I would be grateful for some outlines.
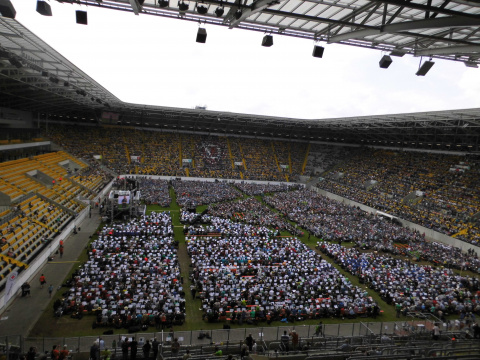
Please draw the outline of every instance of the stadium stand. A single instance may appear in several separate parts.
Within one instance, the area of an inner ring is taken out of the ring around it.
[[[328,180],[318,183],[318,187],[387,212],[399,217],[474,244],[478,244],[478,214],[480,210],[479,189],[473,179],[478,177],[478,159],[473,156],[467,158],[449,155],[364,149],[362,153],[358,153],[340,167],[324,176]]]

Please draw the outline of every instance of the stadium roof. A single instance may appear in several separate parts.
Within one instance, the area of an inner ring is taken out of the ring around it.
[[[94,124],[102,122],[107,124],[154,128],[169,131],[184,131],[243,136],[251,136],[308,141],[322,141],[335,143],[375,145],[446,150],[480,151],[480,109],[474,109],[342,118],[320,119],[296,119],[213,111],[132,104],[121,101],[14,19],[0,17],[0,106],[32,112],[41,119]]]
[[[219,0],[183,1],[165,0],[58,0],[58,2],[73,3],[144,14],[160,16],[230,27],[309,39],[330,43],[336,43],[385,51],[395,56],[412,55],[439,58],[463,62],[469,66],[474,66],[480,62],[480,5],[478,1],[460,0],[236,0],[229,1]]]

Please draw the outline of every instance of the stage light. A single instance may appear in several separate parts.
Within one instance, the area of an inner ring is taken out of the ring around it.
[[[54,83],[57,84],[58,84],[59,80],[58,78],[52,76],[48,78],[50,79],[49,80]]]
[[[43,77],[48,77],[49,75],[47,71],[42,71],[41,74]]]
[[[271,35],[265,35],[263,38],[262,42],[262,46],[267,47],[269,47],[273,45],[273,36]]]
[[[44,16],[52,16],[52,12],[50,4],[49,5],[46,1],[40,0],[37,1],[36,11],[40,14]]]
[[[10,18],[14,19],[16,15],[16,11],[11,2],[9,1],[11,0],[0,0],[0,14],[4,17]]]
[[[324,47],[320,46],[314,46],[312,55],[313,57],[322,58],[323,56],[324,51]]]
[[[159,0],[158,3],[159,7],[164,8],[165,8],[169,6],[169,0]]]
[[[418,76],[425,76],[434,64],[434,62],[430,61],[425,61],[419,69],[416,74]]]
[[[69,82],[65,81],[63,85],[66,87],[69,87]]]
[[[388,55],[384,55],[379,62],[380,69],[381,68],[387,69],[390,65],[391,65],[392,61],[391,57]]]
[[[198,13],[203,15],[207,13],[208,11],[208,7],[204,5],[198,5],[197,3],[197,11]]]
[[[217,17],[221,17],[224,13],[224,8],[222,7],[217,7],[215,11],[215,13]]]
[[[184,3],[183,1],[181,2],[179,2],[178,5],[179,9],[181,12],[185,12],[189,9],[189,5]]]
[[[76,23],[79,24],[88,25],[87,12],[85,11],[77,10],[76,13]]]
[[[204,28],[199,28],[197,33],[196,42],[200,43],[204,43],[206,42],[207,34],[206,29]]]

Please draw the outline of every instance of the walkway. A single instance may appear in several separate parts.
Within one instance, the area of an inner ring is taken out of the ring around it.
[[[81,224],[76,225],[82,229],[75,235],[71,234],[68,238],[64,239],[64,253],[61,259],[59,254],[53,254],[54,259],[44,265],[34,277],[30,279],[31,291],[31,297],[21,297],[19,292],[15,301],[1,314],[0,321],[0,336],[18,335],[27,336],[44,311],[50,303],[51,299],[48,293],[48,288],[52,283],[55,292],[65,279],[65,276],[69,273],[73,266],[77,265],[77,260],[85,248],[89,241],[89,237],[95,232],[99,225],[101,220],[97,209],[92,209],[91,219],[87,217]],[[43,289],[40,287],[39,278],[41,274],[44,274],[47,282]],[[59,241],[58,236],[54,241]]]

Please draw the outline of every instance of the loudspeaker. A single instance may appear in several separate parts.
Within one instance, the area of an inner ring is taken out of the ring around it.
[[[416,74],[418,76],[425,76],[430,69],[435,63],[432,61],[425,61],[419,69]]]
[[[77,10],[76,13],[76,22],[77,24],[81,24],[88,25],[87,16],[87,12],[85,11]]]
[[[269,47],[273,45],[273,36],[271,35],[265,35],[263,38],[262,42],[262,46]]]
[[[4,17],[10,18],[14,19],[16,15],[16,12],[10,0],[0,0],[0,14]]]
[[[113,333],[113,330],[107,330],[103,332],[103,335],[113,335],[114,331]]]
[[[223,329],[231,329],[230,325],[226,324],[224,324],[223,327]]]
[[[36,11],[40,14],[46,16],[52,16],[51,6],[47,2],[40,0],[38,0],[37,3]]]
[[[387,68],[391,65],[392,61],[391,57],[388,55],[384,55],[379,62],[380,69],[381,68]]]
[[[206,29],[204,28],[199,28],[197,33],[196,42],[200,43],[204,43],[206,42],[207,34]]]
[[[313,52],[312,55],[314,57],[321,58],[323,57],[324,49],[323,47],[319,46],[314,46]]]

